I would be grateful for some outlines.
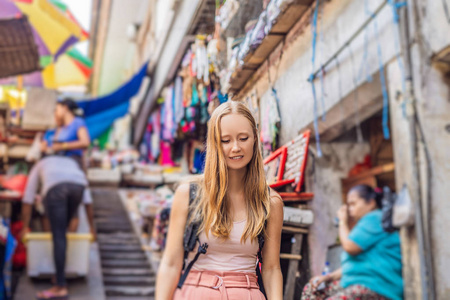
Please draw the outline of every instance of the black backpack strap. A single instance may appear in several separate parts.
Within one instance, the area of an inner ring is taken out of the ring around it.
[[[197,189],[197,185],[193,183],[190,183],[189,192],[189,200],[188,215],[187,220],[189,221],[192,212],[191,209],[192,204],[196,197]],[[189,249],[189,241],[183,240],[184,251],[183,258],[183,263],[182,270],[185,270],[185,263],[188,257],[189,253],[191,249]],[[189,229],[192,230],[195,228],[190,228],[188,229],[189,226],[193,227],[192,225],[188,224],[186,225],[185,234],[185,238],[183,239],[186,239],[186,234],[188,233]]]
[[[200,255],[200,254],[204,254],[207,252],[208,244],[206,243],[199,245],[197,252],[194,258],[188,265],[182,274],[180,278],[178,283],[177,288],[181,288],[183,285],[191,269],[194,264],[198,259]],[[199,241],[198,238],[197,241]]]
[[[184,249],[183,264],[183,268],[184,272],[182,273],[178,283],[177,288],[181,288],[195,262],[196,262],[201,254],[205,254],[207,251],[208,245],[207,243],[201,244],[197,235],[198,223],[187,224],[185,231],[185,238],[183,242]],[[191,182],[189,193],[189,207],[188,220],[190,219],[191,213],[191,206],[196,197],[197,191],[197,185]],[[193,246],[198,242],[199,246],[196,254],[193,260],[186,267],[185,263],[188,257],[190,251],[193,250]],[[186,236],[192,236],[192,234],[195,234],[195,240],[186,239]]]
[[[261,269],[263,261],[262,255],[262,251],[264,246],[265,240],[265,229],[267,224],[267,220],[266,220],[264,225],[264,229],[258,236],[258,242],[259,248],[257,254],[257,260],[256,271],[257,279],[260,291],[261,291],[267,299],[266,295],[262,278]],[[270,187],[268,187],[269,196],[270,198]]]

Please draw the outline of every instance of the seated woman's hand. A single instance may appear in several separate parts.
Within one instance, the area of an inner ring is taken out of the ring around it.
[[[331,281],[331,277],[327,275],[323,275],[319,276],[316,276],[311,279],[309,283],[313,289],[315,291],[322,282],[328,283],[327,282]]]

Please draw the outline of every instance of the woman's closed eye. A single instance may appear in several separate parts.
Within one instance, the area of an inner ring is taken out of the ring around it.
[[[230,142],[230,140],[221,140],[222,143],[226,144]]]
[[[244,137],[246,138],[242,138],[239,140],[243,141],[247,141],[248,139],[248,137]]]

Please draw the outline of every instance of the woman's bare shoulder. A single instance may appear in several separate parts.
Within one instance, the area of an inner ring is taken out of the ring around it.
[[[284,205],[283,201],[281,197],[274,189],[270,188],[270,198],[271,208],[279,209],[279,208],[283,209],[282,208]]]

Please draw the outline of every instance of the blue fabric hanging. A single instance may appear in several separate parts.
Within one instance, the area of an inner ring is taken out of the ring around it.
[[[147,71],[148,62],[143,65],[138,73],[133,76],[130,80],[115,91],[108,95],[88,100],[79,101],[78,103],[79,107],[83,109],[86,123],[91,140],[93,140],[97,138],[112,126],[115,120],[124,116],[128,113],[129,109],[130,99],[136,95],[140,88]]]
[[[85,119],[89,134],[92,140],[96,139],[99,137],[112,126],[115,120],[124,116],[128,113],[129,109],[129,101],[128,101],[109,109],[101,112],[90,116]]]
[[[85,118],[113,108],[114,107],[123,105],[123,103],[128,102],[131,98],[137,94],[141,86],[143,78],[145,77],[147,70],[148,62],[141,67],[140,71],[131,78],[128,82],[124,84],[115,91],[108,95],[97,98],[90,99],[81,101],[78,102],[79,107],[83,109]]]

